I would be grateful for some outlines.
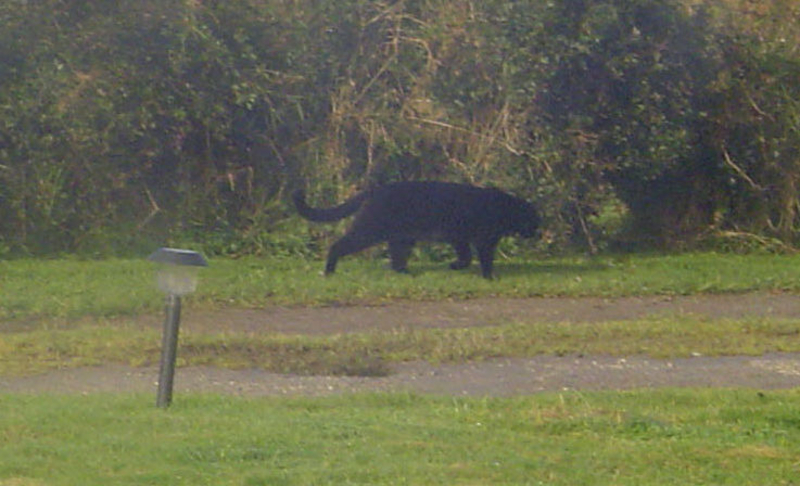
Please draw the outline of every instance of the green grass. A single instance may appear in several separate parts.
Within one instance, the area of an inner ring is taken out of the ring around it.
[[[399,275],[385,269],[382,261],[346,259],[339,274],[325,279],[318,274],[320,262],[297,259],[272,259],[214,260],[206,271],[198,293],[188,298],[193,309],[294,304],[312,305],[339,302],[372,302],[396,299],[463,299],[480,296],[681,294],[767,290],[797,291],[800,258],[777,255],[734,255],[707,253],[658,256],[646,255],[558,258],[500,261],[497,281],[481,280],[476,271],[451,272],[442,263],[416,262],[412,275]],[[206,364],[229,367],[258,367],[281,372],[365,375],[386,374],[390,363],[423,359],[435,362],[456,362],[503,356],[570,353],[663,356],[756,354],[777,351],[800,351],[800,333],[795,322],[769,319],[723,320],[668,316],[644,321],[579,324],[521,322],[486,328],[375,333],[321,337],[298,337],[235,334],[217,335],[182,334],[180,364]],[[0,334],[0,375],[37,373],[51,369],[108,363],[153,364],[159,358],[160,338],[156,331],[143,329],[122,316],[144,314],[160,315],[163,298],[153,286],[153,266],[147,262],[128,260],[85,261],[67,260],[17,260],[0,262],[0,321],[26,331]]]
[[[209,365],[231,368],[260,368],[272,371],[306,374],[376,376],[389,374],[391,363],[424,360],[434,363],[475,361],[495,357],[527,357],[544,354],[597,354],[619,356],[684,357],[699,353],[708,356],[731,355],[758,355],[769,352],[800,352],[800,330],[796,321],[759,318],[735,320],[679,316],[630,321],[594,323],[517,323],[488,327],[457,329],[431,329],[324,336],[320,337],[233,333],[225,334],[203,334],[184,332],[180,338],[179,365]],[[0,376],[32,374],[54,369],[117,363],[136,366],[157,364],[159,357],[160,337],[158,332],[131,325],[107,325],[101,324],[68,329],[55,329],[6,334],[0,342]]]
[[[575,485],[796,484],[800,471],[800,391],[692,390],[544,394],[510,399],[460,399],[402,394],[351,395],[323,398],[260,399],[182,394],[168,411],[155,409],[152,396],[130,395],[79,396],[0,394],[0,486],[184,484],[290,485],[321,484],[528,484]],[[382,262],[347,258],[335,277],[319,277],[321,262],[292,259],[213,260],[190,304],[194,309],[372,302],[400,299],[464,299],[482,296],[695,294],[704,292],[799,291],[800,258],[776,255],[725,255],[707,253],[663,256],[614,256],[500,260],[497,281],[485,282],[475,271],[452,273],[442,263],[412,262],[412,275],[397,275],[385,269]],[[422,359],[434,362],[464,362],[494,357],[568,353],[665,356],[753,354],[775,351],[800,352],[800,334],[796,321],[763,318],[711,319],[682,315],[632,321],[585,324],[517,322],[482,328],[416,330],[323,336],[301,336],[182,333],[178,364],[205,364],[229,367],[260,367],[276,371],[373,375],[388,372],[390,363]],[[0,376],[106,363],[155,364],[160,350],[159,330],[144,328],[124,316],[161,313],[163,299],[153,287],[151,264],[136,260],[83,261],[67,259],[0,261],[0,326],[16,320],[18,332],[0,333]]]
[[[151,396],[46,396],[0,395],[0,486],[78,485],[202,485],[414,484],[683,485],[796,484],[800,468],[800,391],[758,393],[750,390],[665,390],[614,393],[563,393],[511,399],[458,399],[405,395],[350,395],[321,399],[252,399],[206,396],[183,396],[167,411],[154,408]]]
[[[446,262],[412,261],[410,275],[397,274],[387,269],[384,261],[350,258],[343,260],[336,275],[326,278],[319,275],[323,262],[289,258],[215,259],[203,273],[198,292],[190,298],[196,308],[257,307],[273,304],[294,305],[321,305],[335,303],[371,303],[400,299],[424,300],[465,299],[483,296],[597,295],[606,296],[737,292],[761,290],[800,291],[800,258],[788,255],[745,255],[696,253],[664,256],[632,255],[620,256],[499,259],[496,266],[497,280],[489,281],[480,278],[476,265],[468,271],[455,272],[448,270]],[[64,259],[60,260],[20,260],[0,261],[0,321],[126,315],[161,312],[162,300],[153,283],[153,265],[143,260],[114,260],[90,261]]]

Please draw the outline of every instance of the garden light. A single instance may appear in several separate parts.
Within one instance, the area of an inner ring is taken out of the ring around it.
[[[160,248],[148,257],[148,260],[158,263],[157,280],[158,288],[167,294],[166,309],[166,317],[164,324],[157,397],[157,406],[161,408],[168,407],[172,400],[172,394],[179,328],[181,305],[181,296],[191,293],[196,289],[199,268],[208,265],[203,256],[196,252],[187,250],[168,248]]]

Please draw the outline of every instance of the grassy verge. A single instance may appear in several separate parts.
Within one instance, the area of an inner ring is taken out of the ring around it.
[[[482,296],[591,295],[607,296],[736,292],[763,290],[800,291],[800,258],[783,255],[737,255],[702,253],[661,256],[633,255],[620,256],[500,259],[497,264],[498,279],[492,282],[480,279],[477,268],[458,272],[449,271],[445,262],[412,262],[410,275],[396,274],[385,268],[385,261],[347,258],[336,275],[326,278],[319,276],[322,262],[297,259],[246,258],[238,260],[220,259],[211,261],[204,273],[197,293],[190,297],[192,305],[198,307],[256,307],[273,304],[304,305],[375,302],[397,299],[437,300],[446,298],[463,299]],[[154,287],[151,264],[142,260],[83,261],[66,259],[62,260],[22,260],[0,261],[0,321],[123,315],[159,312],[163,300]]]
[[[756,355],[768,352],[800,352],[800,331],[795,321],[772,319],[725,320],[680,316],[631,321],[592,323],[517,323],[484,328],[412,330],[387,333],[374,332],[316,337],[267,334],[182,334],[179,355],[180,365],[210,365],[232,368],[256,367],[277,372],[344,375],[376,376],[388,373],[391,363],[420,360],[436,363],[473,361],[495,357],[525,357],[543,354],[600,354],[618,356],[643,355],[654,357],[676,357],[693,355]],[[76,329],[47,330],[7,334],[0,343],[0,376],[36,373],[58,368],[96,365],[113,362],[138,366],[158,363],[161,338],[155,330],[146,330],[133,326],[111,327],[100,324]]]
[[[800,447],[800,391],[757,393],[753,391],[661,391],[547,394],[515,399],[458,399],[396,395],[354,395],[320,399],[248,399],[188,395],[167,412],[153,408],[150,396],[49,396],[0,395],[0,486],[187,484],[297,485],[316,484],[539,484],[562,485],[589,484],[639,485],[662,484],[794,484],[800,472],[796,454]]]

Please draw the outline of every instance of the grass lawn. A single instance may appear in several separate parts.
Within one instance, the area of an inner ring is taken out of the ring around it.
[[[128,395],[69,396],[0,394],[0,486],[200,484],[272,485],[285,484],[516,484],[579,485],[796,484],[800,473],[800,389],[781,391],[682,389],[592,393],[554,393],[508,399],[466,399],[402,394],[347,395],[324,398],[248,398],[184,395],[168,411],[155,409],[152,396]],[[799,291],[800,258],[780,255],[726,255],[707,253],[664,256],[648,255],[499,260],[496,281],[481,280],[476,269],[453,273],[441,262],[413,262],[411,275],[394,275],[379,261],[347,258],[335,277],[320,278],[321,262],[289,259],[212,260],[196,294],[186,300],[195,309],[376,302],[398,299],[465,299],[482,296],[585,295],[608,296],[760,291]],[[207,364],[230,367],[251,366],[300,373],[378,374],[389,362],[421,359],[450,362],[551,353],[676,356],[800,351],[800,334],[796,321],[764,318],[729,320],[676,316],[633,321],[586,324],[514,322],[486,328],[423,330],[331,336],[217,335],[182,333],[180,364]],[[25,322],[24,331],[0,333],[0,387],[3,375],[39,372],[53,368],[119,362],[136,365],[156,363],[160,343],[157,331],[139,328],[124,316],[160,313],[163,299],[154,288],[151,265],[141,260],[86,261],[68,259],[0,261],[0,323]]]
[[[549,394],[513,399],[460,399],[406,395],[353,395],[320,399],[253,399],[206,396],[184,397],[168,411],[155,409],[149,396],[0,396],[0,486],[76,485],[225,484],[249,485],[368,484],[477,484],[622,485],[795,484],[800,471],[800,395],[798,391],[759,393],[753,391],[667,390],[614,393]]]
[[[203,272],[198,291],[190,297],[191,305],[198,307],[257,307],[271,304],[314,305],[353,303],[372,303],[395,299],[429,300],[500,296],[518,297],[546,295],[582,296],[587,295],[614,296],[633,295],[713,293],[753,291],[800,291],[800,258],[790,255],[746,255],[697,253],[674,255],[630,255],[618,256],[500,259],[496,266],[497,279],[491,282],[480,278],[477,266],[465,271],[449,271],[446,262],[415,261],[410,264],[411,275],[397,274],[387,269],[384,260],[345,259],[335,275],[325,278],[320,275],[323,263],[295,258],[271,259],[267,258],[215,259]],[[23,260],[0,261],[0,320],[64,318],[71,319],[84,316],[110,316],[160,312],[163,300],[154,286],[153,264],[143,260]]]
[[[315,305],[337,302],[372,302],[396,299],[422,299],[467,298],[480,296],[693,294],[702,292],[797,291],[800,258],[783,255],[739,255],[703,253],[676,255],[639,255],[537,259],[500,261],[497,281],[480,279],[478,271],[452,272],[439,262],[418,262],[411,275],[400,275],[385,269],[382,261],[349,258],[339,274],[324,279],[317,273],[322,262],[293,259],[214,260],[206,271],[198,293],[187,299],[192,308],[255,307],[274,304]],[[328,374],[378,375],[387,371],[386,363],[424,359],[434,362],[457,362],[500,356],[577,353],[591,354],[668,356],[753,354],[800,351],[800,333],[796,322],[773,319],[724,320],[677,316],[636,321],[581,324],[518,322],[484,328],[373,333],[321,337],[235,334],[202,335],[182,333],[180,364],[204,364],[228,367],[257,367],[280,372]],[[13,260],[0,263],[0,321],[22,320],[27,331],[0,335],[0,375],[35,373],[55,368],[96,365],[108,362],[142,365],[157,363],[160,347],[159,333],[129,324],[125,317],[143,313],[160,313],[163,297],[154,289],[152,264],[137,260],[82,261],[68,260]]]

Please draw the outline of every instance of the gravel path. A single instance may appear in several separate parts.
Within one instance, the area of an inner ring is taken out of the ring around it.
[[[278,396],[297,395],[320,396],[349,392],[400,391],[460,396],[511,396],[550,391],[573,390],[596,390],[674,387],[739,387],[759,389],[782,389],[800,386],[800,354],[771,354],[757,357],[701,357],[661,360],[637,357],[628,358],[567,356],[563,357],[542,356],[526,359],[496,359],[475,363],[435,366],[423,363],[410,363],[397,366],[389,376],[377,378],[282,375],[253,369],[231,370],[207,367],[179,368],[175,380],[175,393],[197,392],[252,396]],[[24,378],[0,379],[0,390],[7,392],[45,393],[156,392],[157,369],[105,366],[60,371]]]

